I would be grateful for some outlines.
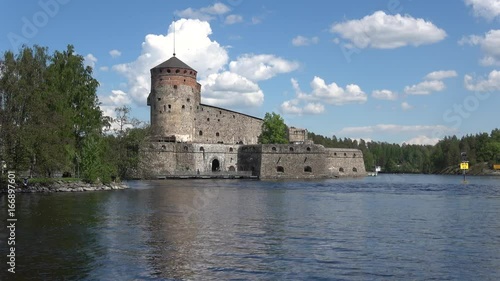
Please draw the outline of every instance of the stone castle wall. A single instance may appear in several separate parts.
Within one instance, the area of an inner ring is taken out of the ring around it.
[[[148,173],[143,173],[143,177],[148,178],[176,177],[204,175],[229,175],[241,173],[265,179],[318,178],[347,177],[358,177],[366,175],[362,153],[359,149],[327,149],[320,145],[311,144],[263,145],[237,145],[215,144],[158,142],[151,142],[147,149],[143,149],[143,166]]]
[[[194,142],[199,143],[212,143],[235,144],[257,144],[262,125],[262,119],[257,118],[232,111],[216,107],[203,104],[199,106],[196,116],[195,125],[196,131],[194,137]]]

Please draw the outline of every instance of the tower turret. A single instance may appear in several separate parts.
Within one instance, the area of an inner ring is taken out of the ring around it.
[[[151,127],[154,136],[166,140],[180,142],[192,142],[195,128],[195,114],[200,103],[200,96],[201,86],[196,80],[197,72],[175,56],[151,69],[151,91],[146,102],[150,108]]]

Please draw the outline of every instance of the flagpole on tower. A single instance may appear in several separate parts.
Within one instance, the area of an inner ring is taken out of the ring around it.
[[[173,34],[173,54],[174,58],[176,56],[175,49],[175,35],[176,31],[175,24],[175,15],[173,18],[173,29],[174,27]]]

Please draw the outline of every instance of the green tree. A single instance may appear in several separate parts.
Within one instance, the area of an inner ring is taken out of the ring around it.
[[[289,142],[287,136],[287,127],[282,117],[278,114],[273,112],[271,113],[266,113],[263,121],[262,128],[262,132],[258,139],[259,143],[264,144],[285,144]]]

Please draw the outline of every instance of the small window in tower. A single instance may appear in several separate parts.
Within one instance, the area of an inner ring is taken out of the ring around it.
[[[309,173],[313,172],[312,171],[312,168],[310,166],[306,166],[305,168],[304,166],[304,172]]]
[[[186,79],[184,79],[183,82],[186,82]]]
[[[276,147],[272,147],[272,151],[276,151],[277,150]]]
[[[231,146],[229,149],[230,152],[233,152],[233,148]]]
[[[177,85],[174,85],[173,88],[176,89],[177,89]]]
[[[219,132],[216,132],[216,137],[219,137],[220,136]]]
[[[284,173],[284,167],[280,166],[277,166],[276,169],[278,173]]]
[[[203,133],[200,129],[199,134],[201,137],[203,134]]]
[[[293,146],[292,148],[291,146],[289,149],[290,152],[293,152],[294,150]]]
[[[345,154],[344,152],[344,156],[347,156],[346,152]]]
[[[181,71],[178,69],[177,68],[175,72],[178,73]]]
[[[235,115],[233,115],[233,118],[235,118]]]
[[[207,118],[207,121],[210,121],[210,118]]]
[[[162,106],[165,108],[162,110],[166,111],[166,105]]]
[[[184,74],[188,73],[187,72],[187,70],[184,70]]]
[[[189,102],[190,102],[190,98],[187,98],[186,101]]]
[[[218,119],[218,122],[220,122],[220,119]]]
[[[204,147],[200,147],[199,151],[200,149],[200,151],[204,151]]]
[[[185,109],[185,105],[182,105],[182,109]]]
[[[158,101],[162,100],[160,99],[162,98],[157,98]]]
[[[191,71],[188,73],[192,75],[194,73]]]
[[[311,148],[309,147],[306,148],[307,151],[311,151]]]
[[[219,114],[222,114],[222,111],[219,111]]]
[[[188,146],[185,146],[183,147],[184,151],[188,151]]]
[[[167,69],[167,73],[171,73],[171,70],[169,69]]]
[[[171,105],[169,103],[168,108],[171,109]]]

